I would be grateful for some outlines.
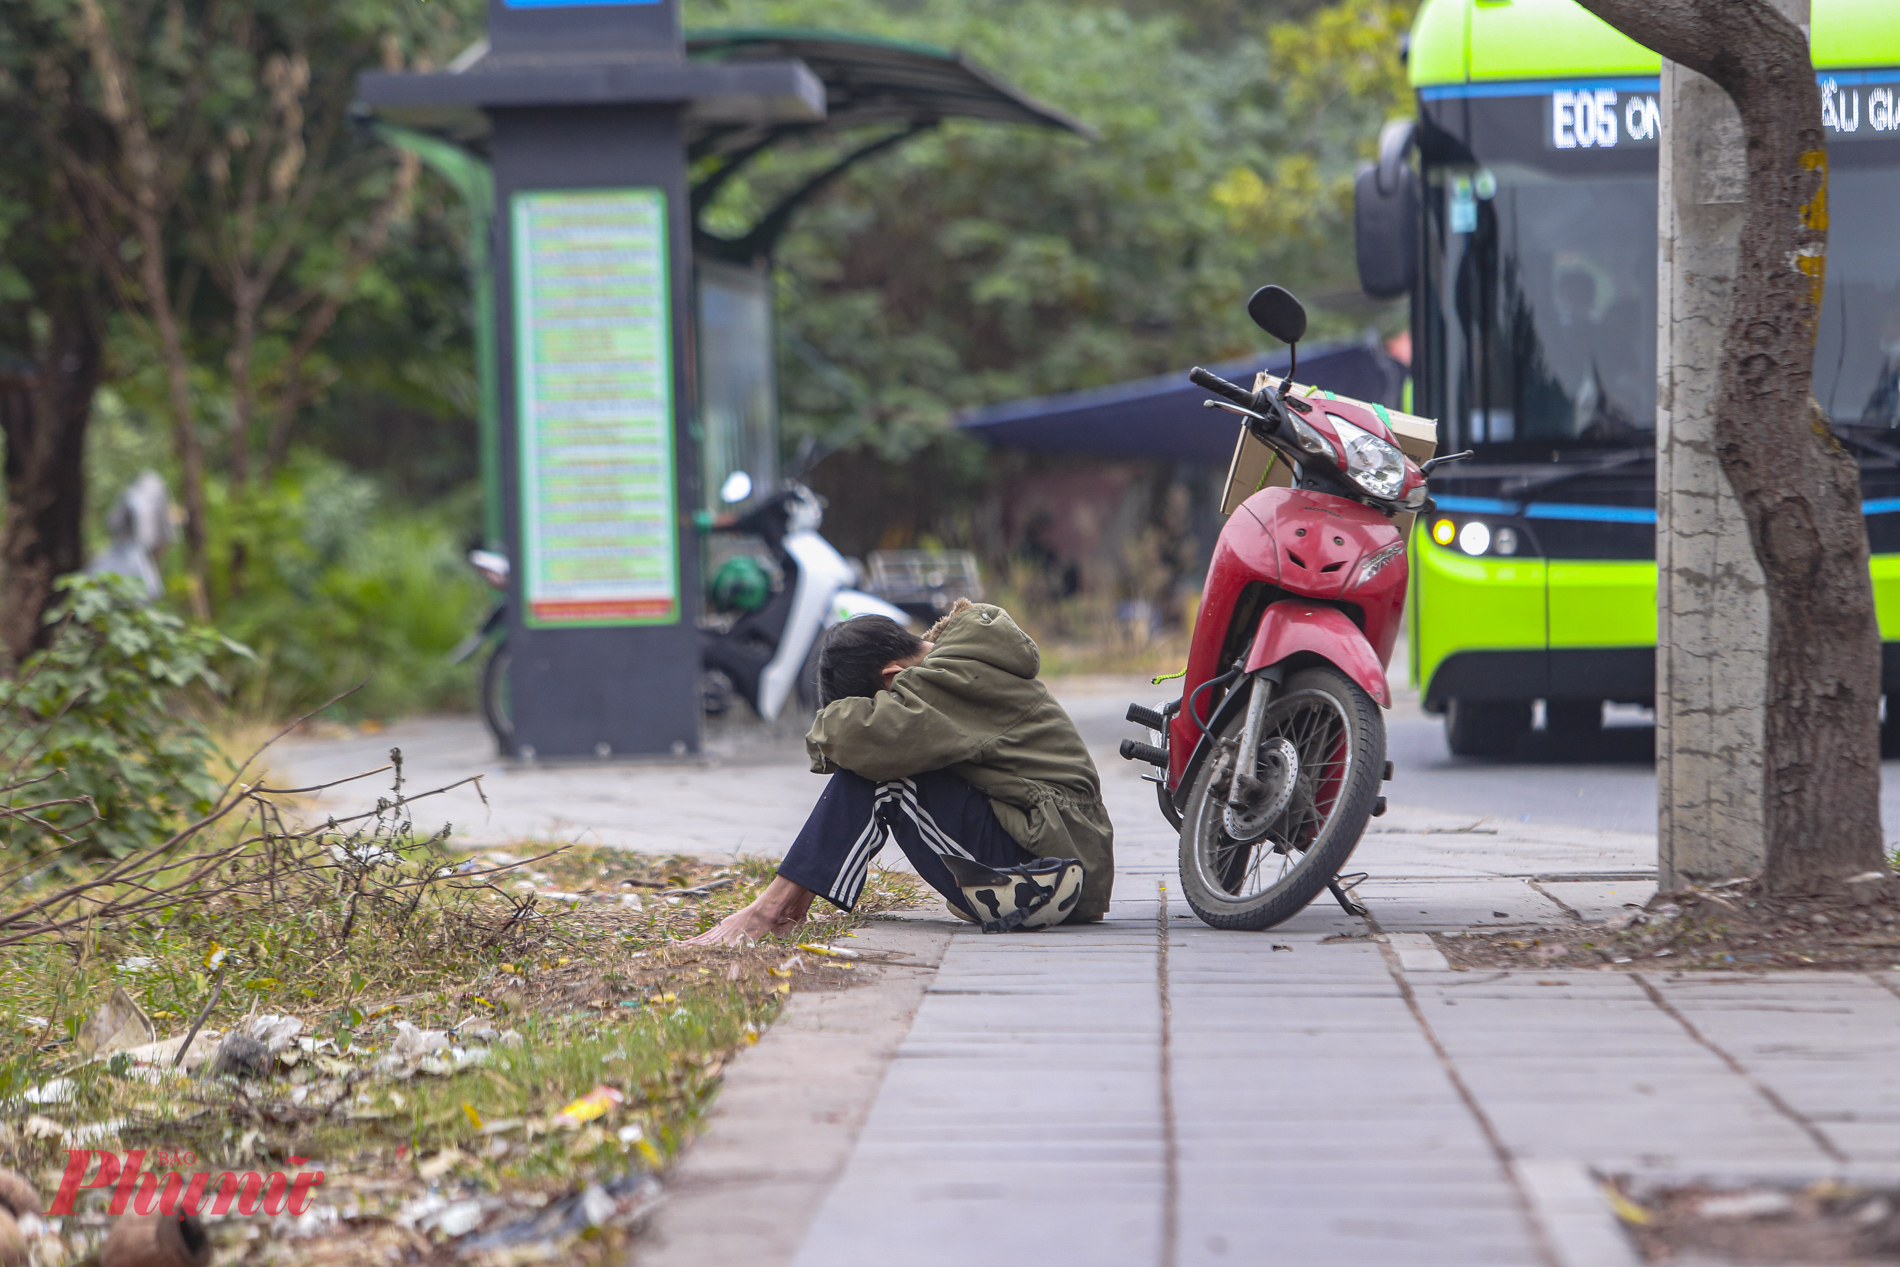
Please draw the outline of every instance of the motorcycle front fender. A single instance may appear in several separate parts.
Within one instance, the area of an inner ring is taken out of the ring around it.
[[[1302,654],[1319,657],[1345,673],[1383,707],[1391,708],[1391,697],[1384,669],[1365,634],[1338,608],[1291,598],[1267,606],[1254,637],[1245,666],[1248,673],[1279,664]]]

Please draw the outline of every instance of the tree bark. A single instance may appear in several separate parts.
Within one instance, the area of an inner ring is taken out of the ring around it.
[[[1805,35],[1764,0],[1579,0],[1585,7],[1635,40],[1716,82],[1734,101],[1741,117],[1747,156],[1747,202],[1716,394],[1716,453],[1748,521],[1750,539],[1766,579],[1769,615],[1762,801],[1768,889],[1788,895],[1826,892],[1851,875],[1884,868],[1879,809],[1878,719],[1880,638],[1873,602],[1857,462],[1841,446],[1811,393],[1813,354],[1824,284],[1827,229],[1827,159],[1818,88]]]
[[[79,0],[80,32],[99,83],[101,112],[114,130],[121,147],[128,188],[121,209],[132,223],[141,253],[136,266],[137,289],[158,338],[172,414],[175,447],[180,464],[188,579],[193,614],[200,620],[210,619],[207,515],[203,451],[191,399],[190,362],[165,272],[167,242],[163,220],[176,195],[176,175],[167,178],[161,152],[148,131],[134,80],[114,41],[99,0]],[[98,181],[83,161],[69,164],[77,177]],[[100,185],[99,192],[109,198],[119,191]]]
[[[85,438],[93,399],[102,377],[103,359],[95,312],[79,296],[65,295],[48,307],[49,333],[34,372],[0,378],[0,431],[5,432],[5,526],[0,532],[0,653],[13,665],[44,645],[50,630],[43,618],[55,599],[54,580],[84,567],[83,531]]]

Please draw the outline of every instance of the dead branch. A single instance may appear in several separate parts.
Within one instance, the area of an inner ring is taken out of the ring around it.
[[[366,686],[369,680],[365,680],[339,693],[321,705],[297,718],[257,747],[244,762],[235,769],[220,795],[219,800],[228,795],[244,772],[272,745],[312,718]]]

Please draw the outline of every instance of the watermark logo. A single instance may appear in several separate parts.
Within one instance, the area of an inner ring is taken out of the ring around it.
[[[53,1216],[71,1215],[78,1195],[85,1190],[111,1190],[109,1213],[116,1216],[130,1211],[140,1215],[185,1213],[214,1215],[303,1214],[312,1202],[312,1190],[324,1182],[324,1170],[301,1170],[292,1174],[224,1171],[214,1176],[209,1172],[159,1174],[144,1170],[148,1152],[136,1149],[120,1154],[104,1150],[68,1150],[68,1162],[49,1212]],[[195,1153],[160,1150],[151,1155],[153,1166],[184,1167],[196,1165]],[[293,1155],[287,1160],[295,1168],[310,1159]]]

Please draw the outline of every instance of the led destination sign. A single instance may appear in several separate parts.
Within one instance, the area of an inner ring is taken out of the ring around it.
[[[1581,88],[1550,92],[1550,149],[1555,150],[1588,150],[1592,145],[1608,150],[1619,144],[1654,144],[1663,133],[1663,108],[1653,93],[1621,93],[1612,87]]]
[[[1545,149],[1559,151],[1627,147],[1654,148],[1662,132],[1662,113],[1656,80],[1567,86],[1541,93],[1545,123],[1543,136]],[[1900,70],[1829,73],[1818,77],[1822,100],[1822,120],[1830,140],[1866,139],[1900,133]]]
[[[1831,137],[1854,136],[1865,130],[1868,135],[1900,131],[1900,110],[1896,110],[1896,85],[1900,83],[1900,72],[1863,72],[1844,76],[1827,76],[1821,79],[1823,123]]]
[[[1559,90],[1550,94],[1547,139],[1551,149],[1613,148],[1620,144],[1655,146],[1662,130],[1660,105],[1656,93],[1620,93],[1614,88]]]

